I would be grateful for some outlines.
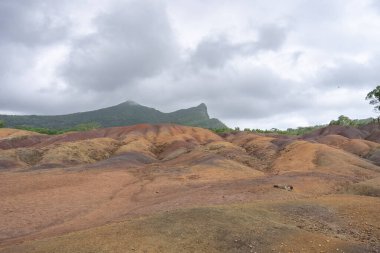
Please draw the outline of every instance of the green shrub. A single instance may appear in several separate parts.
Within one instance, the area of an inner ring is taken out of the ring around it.
[[[227,128],[219,128],[215,129],[209,129],[212,131],[217,134],[230,133],[234,131],[233,129]]]
[[[65,130],[61,130],[45,128],[39,128],[27,126],[16,126],[18,127],[14,127],[17,129],[30,131],[40,133],[42,134],[53,135],[61,134],[65,132]]]
[[[44,128],[40,128],[28,126],[18,126],[14,128],[24,130],[40,133],[43,134],[51,135],[55,135],[62,134],[67,132],[76,131],[87,131],[99,128],[101,127],[100,124],[94,122],[90,122],[90,123],[79,124],[73,128],[65,129],[56,129]]]

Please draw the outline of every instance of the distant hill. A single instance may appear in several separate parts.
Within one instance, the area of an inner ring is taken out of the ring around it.
[[[155,124],[162,123],[173,123],[182,125],[202,127],[205,128],[226,128],[227,126],[217,119],[209,117],[206,105],[203,103],[195,107],[184,109],[169,113],[164,113],[152,108],[141,105],[132,101],[128,101],[118,105],[93,111],[73,113],[73,114],[49,116],[25,115],[0,115],[0,120],[5,122],[6,127],[17,127],[24,126],[41,128],[60,129],[66,129],[74,127],[80,124],[91,123],[98,123],[103,127],[124,126],[145,123]]]

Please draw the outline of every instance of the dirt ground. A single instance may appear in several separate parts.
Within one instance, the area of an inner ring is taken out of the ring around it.
[[[379,215],[380,169],[371,158],[379,150],[379,144],[368,140],[341,138],[335,134],[312,139],[240,133],[221,137],[205,129],[168,125],[141,125],[129,127],[111,128],[81,133],[71,133],[53,137],[0,129],[0,252],[380,252],[380,222]],[[276,185],[293,185],[293,191],[272,187]]]

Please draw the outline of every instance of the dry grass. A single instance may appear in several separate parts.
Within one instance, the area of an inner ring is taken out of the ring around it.
[[[369,252],[379,246],[379,242],[376,238],[374,233],[368,241],[363,243],[360,239],[350,238],[351,233],[350,222],[357,222],[357,217],[351,221],[348,217],[352,217],[352,213],[339,210],[346,206],[342,205],[336,206],[330,202],[337,201],[333,196],[322,200],[289,202],[278,202],[267,204],[260,202],[249,204],[213,207],[205,207],[173,211],[135,219],[60,236],[36,241],[32,241],[0,250],[1,253],[20,252],[58,252],[147,252],[289,252]],[[356,205],[367,204],[370,200],[363,198],[351,198]],[[376,201],[374,207],[367,211],[373,211],[380,207],[380,202]],[[356,229],[362,229],[366,223],[358,221]],[[372,219],[372,225],[380,227],[379,221]],[[329,231],[324,228],[324,224],[337,229]],[[301,218],[308,221],[303,223],[295,218]]]

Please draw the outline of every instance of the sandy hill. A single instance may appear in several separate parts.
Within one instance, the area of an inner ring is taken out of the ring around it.
[[[53,136],[42,135],[18,130],[0,129],[0,252],[256,252],[376,252],[380,247],[380,222],[378,218],[380,207],[380,190],[379,143],[366,139],[378,130],[356,130],[332,127],[301,138],[282,136],[272,136],[244,132],[227,134],[222,137],[206,129],[168,124],[141,124],[132,126],[107,128],[84,132],[76,132]],[[292,192],[273,186],[293,185]]]

